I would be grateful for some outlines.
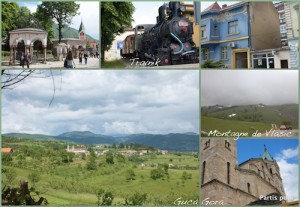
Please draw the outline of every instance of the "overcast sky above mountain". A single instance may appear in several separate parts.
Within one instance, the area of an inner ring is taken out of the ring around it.
[[[178,132],[199,132],[199,71],[104,71],[88,70],[86,71],[53,71],[56,90],[54,101],[48,109],[49,103],[53,94],[53,87],[52,78],[33,78],[27,79],[12,90],[2,90],[2,133],[16,132],[23,133],[39,133],[55,135],[68,131],[83,131],[87,130],[102,134],[122,134],[143,133],[164,134]],[[51,72],[42,71],[46,74]]]
[[[289,71],[285,70],[280,71],[276,70],[261,71],[255,70],[240,70],[206,71],[202,70],[201,73],[201,106],[206,106],[219,104],[222,105],[237,105],[256,104],[261,103],[269,105],[277,105],[291,103],[298,103],[298,71],[292,70]]]

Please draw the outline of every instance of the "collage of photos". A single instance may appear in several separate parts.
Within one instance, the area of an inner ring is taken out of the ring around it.
[[[71,1],[6,0],[1,2],[1,152],[1,206],[41,205],[54,206],[245,206],[249,205],[266,206],[299,206],[299,51],[299,1],[293,1],[133,1],[107,1],[103,0]]]

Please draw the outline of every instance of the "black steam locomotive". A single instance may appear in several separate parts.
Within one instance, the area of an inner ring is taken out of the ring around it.
[[[162,65],[190,63],[199,62],[199,51],[192,39],[193,31],[193,25],[191,21],[183,16],[184,9],[186,8],[181,6],[179,2],[171,2],[167,5],[165,4],[159,7],[159,15],[157,18],[157,23],[153,26],[149,27],[149,25],[138,25],[135,29],[135,44],[130,44],[134,46],[134,56],[138,57],[142,60],[148,60],[155,61],[159,60],[159,64]],[[128,56],[128,54],[124,54],[124,50],[120,52],[122,56]]]

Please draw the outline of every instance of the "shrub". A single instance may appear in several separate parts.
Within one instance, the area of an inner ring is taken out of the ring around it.
[[[125,205],[137,206],[141,206],[145,203],[147,198],[147,194],[145,193],[141,193],[137,192],[135,193],[131,196],[126,196],[125,201]]]
[[[165,174],[163,169],[159,168],[160,169],[155,169],[151,170],[150,175],[151,178],[155,180],[160,178],[164,177]]]

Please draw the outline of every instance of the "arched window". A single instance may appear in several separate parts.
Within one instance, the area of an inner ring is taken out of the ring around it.
[[[251,183],[247,183],[248,194],[249,193],[251,193],[250,184]]]
[[[227,162],[227,184],[230,184],[230,164],[231,163]]]
[[[206,161],[204,161],[202,165],[202,177],[201,184],[204,184],[205,168],[206,166]]]
[[[273,175],[272,170],[270,167],[270,174]]]

